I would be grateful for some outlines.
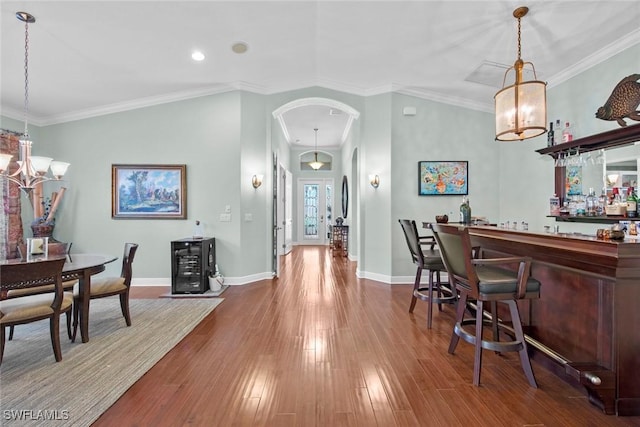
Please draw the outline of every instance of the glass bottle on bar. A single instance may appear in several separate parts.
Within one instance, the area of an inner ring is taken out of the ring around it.
[[[562,134],[561,121],[560,119],[556,119],[554,128],[554,145],[557,145],[563,142],[562,139]]]
[[[460,222],[465,225],[469,225],[471,222],[471,210],[467,196],[463,196],[463,200],[461,205],[460,206]]]
[[[562,132],[562,141],[563,143],[570,142],[573,140],[573,134],[572,129],[569,122],[566,122],[565,127]]]
[[[593,188],[589,188],[589,193],[587,197],[586,198],[586,216],[593,217],[598,215],[597,210],[598,212],[598,199],[595,194],[595,190]]]
[[[632,218],[636,218],[637,216],[637,201],[638,201],[634,191],[634,187],[628,187],[627,192],[627,197],[626,201],[627,205],[627,217]]]
[[[549,124],[549,128],[547,136],[547,147],[549,147],[553,146],[555,142],[554,139],[554,133],[553,122],[550,122]]]

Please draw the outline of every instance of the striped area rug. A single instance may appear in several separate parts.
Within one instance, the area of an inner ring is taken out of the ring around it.
[[[70,343],[67,336],[65,316],[61,317],[61,331],[62,361],[56,364],[50,340],[48,320],[16,326],[13,341],[7,341],[0,371],[0,425],[13,426],[53,425],[66,426],[88,426],[116,401],[119,397],[183,338],[224,299],[218,298],[180,300],[166,299],[130,299],[132,326],[127,328],[121,313],[118,298],[106,298],[91,301],[89,325],[90,341],[84,344],[80,342]]]

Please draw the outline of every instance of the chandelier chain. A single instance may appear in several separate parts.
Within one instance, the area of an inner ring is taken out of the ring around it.
[[[517,57],[519,61],[521,58],[521,18],[518,18],[518,31],[517,36],[518,38],[517,41],[518,46]]]
[[[25,138],[28,137],[28,114],[29,98],[28,91],[29,87],[28,72],[28,60],[29,46],[29,42],[28,21],[25,21],[25,48],[24,71],[25,80],[24,87],[25,91],[24,108],[24,117],[25,127],[24,132]]]

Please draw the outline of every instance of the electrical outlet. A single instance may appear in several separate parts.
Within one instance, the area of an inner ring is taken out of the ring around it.
[[[231,213],[231,207],[230,205],[226,205],[225,208],[225,213]]]
[[[226,214],[222,213],[224,214],[220,214],[220,222],[231,222],[231,214]]]
[[[251,213],[245,213],[244,218],[245,222],[249,222],[253,221],[253,218]]]

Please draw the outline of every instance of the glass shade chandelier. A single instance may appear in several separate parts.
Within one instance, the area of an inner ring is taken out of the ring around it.
[[[25,48],[24,71],[25,80],[24,105],[24,132],[20,140],[19,151],[19,160],[16,161],[17,165],[17,169],[12,173],[10,172],[12,155],[8,154],[0,154],[0,177],[19,186],[25,193],[30,194],[35,186],[43,182],[51,180],[60,180],[66,172],[70,164],[65,162],[55,161],[51,158],[31,155],[32,142],[28,133],[28,91],[29,87],[28,70],[29,36],[29,24],[35,22],[35,17],[27,12],[16,12],[17,19],[25,23]],[[50,168],[51,176],[46,176]]]
[[[521,58],[521,18],[525,16],[529,9],[525,7],[519,7],[513,12],[513,16],[518,19],[518,44],[517,59],[512,67],[505,72],[502,89],[494,96],[495,102],[496,140],[503,141],[518,141],[538,136],[547,131],[546,126],[547,119],[546,104],[546,82],[537,80],[535,69],[531,62],[524,62]],[[523,69],[526,64],[531,65],[534,80],[523,81]],[[505,87],[506,77],[512,69],[515,73],[515,84]]]
[[[314,128],[315,134],[315,144],[314,161],[309,162],[308,165],[314,170],[318,170],[325,164],[322,162],[318,161],[317,142],[317,136],[318,128]]]

